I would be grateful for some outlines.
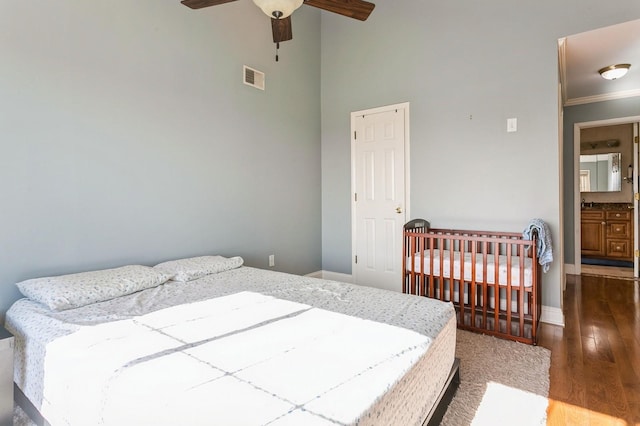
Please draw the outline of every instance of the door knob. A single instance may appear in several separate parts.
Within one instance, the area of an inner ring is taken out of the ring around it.
[[[396,209],[396,211],[399,215],[400,214],[402,213],[402,209],[399,205]]]

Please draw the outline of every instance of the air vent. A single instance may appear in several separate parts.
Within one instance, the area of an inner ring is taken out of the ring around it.
[[[264,73],[257,70],[251,68],[245,65],[243,68],[244,80],[244,84],[263,90],[265,89],[265,77]]]

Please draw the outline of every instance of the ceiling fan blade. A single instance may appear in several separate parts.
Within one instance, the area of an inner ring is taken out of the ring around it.
[[[375,4],[362,0],[304,0],[304,4],[352,18],[364,21],[367,19],[375,7]]]
[[[181,3],[186,6],[192,9],[198,9],[222,4],[235,1],[237,0],[182,0]]]
[[[271,18],[273,39],[274,43],[277,43],[290,40],[292,39],[292,33],[291,16],[281,19],[277,19]]]

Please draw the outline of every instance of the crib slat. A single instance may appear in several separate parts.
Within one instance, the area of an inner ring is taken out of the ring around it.
[[[507,281],[507,295],[506,299],[507,317],[507,334],[512,335],[512,300],[513,296],[512,289],[512,269],[511,271],[512,263],[512,252],[508,243],[507,244]]]
[[[493,288],[493,297],[494,301],[493,312],[494,320],[492,328],[494,332],[499,332],[500,318],[501,313],[500,310],[500,299],[499,272],[499,268],[496,268],[495,255],[495,242],[488,242],[488,250],[493,256],[493,267],[494,269],[493,284],[488,284],[489,288]],[[489,263],[489,258],[487,255],[487,259],[486,263],[488,269]],[[489,306],[491,306],[491,299],[489,299]],[[488,272],[487,274],[487,282],[489,279]]]
[[[410,292],[411,294],[415,294],[416,277],[415,268],[415,256],[411,256],[410,259],[411,265],[411,269]],[[415,253],[415,249],[416,249],[415,245],[417,240],[417,237],[410,237],[410,253]]]
[[[475,247],[471,246],[471,280],[468,284],[469,292],[469,308],[471,313],[471,317],[469,320],[469,325],[475,326],[476,318],[476,307],[477,303],[476,298],[476,258]],[[460,263],[463,267],[460,276],[461,288],[458,292],[459,297],[464,301],[464,293],[467,286],[464,280],[464,268],[466,251],[468,240],[467,242],[461,241],[462,250],[460,252]]]
[[[487,318],[487,313],[490,306],[490,302],[488,296],[488,287],[490,286],[486,285],[482,285],[482,306],[483,308],[482,313],[482,317],[481,328],[485,329],[488,327]],[[488,249],[486,240],[481,243],[482,245],[481,251],[483,254],[483,271],[482,282],[487,284],[487,251]]]
[[[444,250],[442,246],[442,240],[439,235],[435,242],[438,253],[434,254],[437,256],[438,268],[439,274],[435,276],[438,278],[437,283],[438,294],[438,298],[440,298],[441,294],[444,290],[445,283],[443,282],[444,278]]]
[[[521,311],[519,314],[520,336],[525,336],[525,327],[524,320],[525,316],[524,307],[525,283],[525,259],[524,246],[520,245],[518,248],[519,260],[519,271],[520,275],[519,280],[520,288],[518,292],[518,306]],[[526,311],[530,313],[530,310]]]
[[[436,276],[431,272],[434,271],[434,258],[436,247],[436,240],[434,240],[433,236],[430,236],[428,242],[429,240],[429,261],[430,265],[429,284],[430,288],[429,293],[431,297],[435,298],[436,296],[437,285],[436,280]]]

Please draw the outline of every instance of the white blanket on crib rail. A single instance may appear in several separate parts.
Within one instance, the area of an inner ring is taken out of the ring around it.
[[[462,276],[465,281],[472,281],[472,273],[473,261],[471,253],[464,253],[464,262],[461,262],[461,252],[453,252],[453,275],[451,269],[451,254],[449,250],[434,250],[433,262],[431,262],[430,250],[424,250],[424,268],[420,266],[421,254],[416,252],[413,263],[411,257],[407,261],[407,269],[419,273],[423,272],[428,275],[432,274],[431,267],[433,263],[433,275],[441,276],[448,278],[461,279]],[[490,284],[496,284],[496,269],[495,258],[493,254],[476,253],[475,260],[475,282],[486,282]],[[497,278],[500,285],[506,286],[508,281],[508,267],[506,255],[498,255],[498,264]],[[511,286],[520,286],[520,257],[511,255]],[[524,257],[524,287],[532,287],[532,262],[530,257]],[[486,281],[484,272],[486,262]],[[442,275],[440,271],[442,261]]]

